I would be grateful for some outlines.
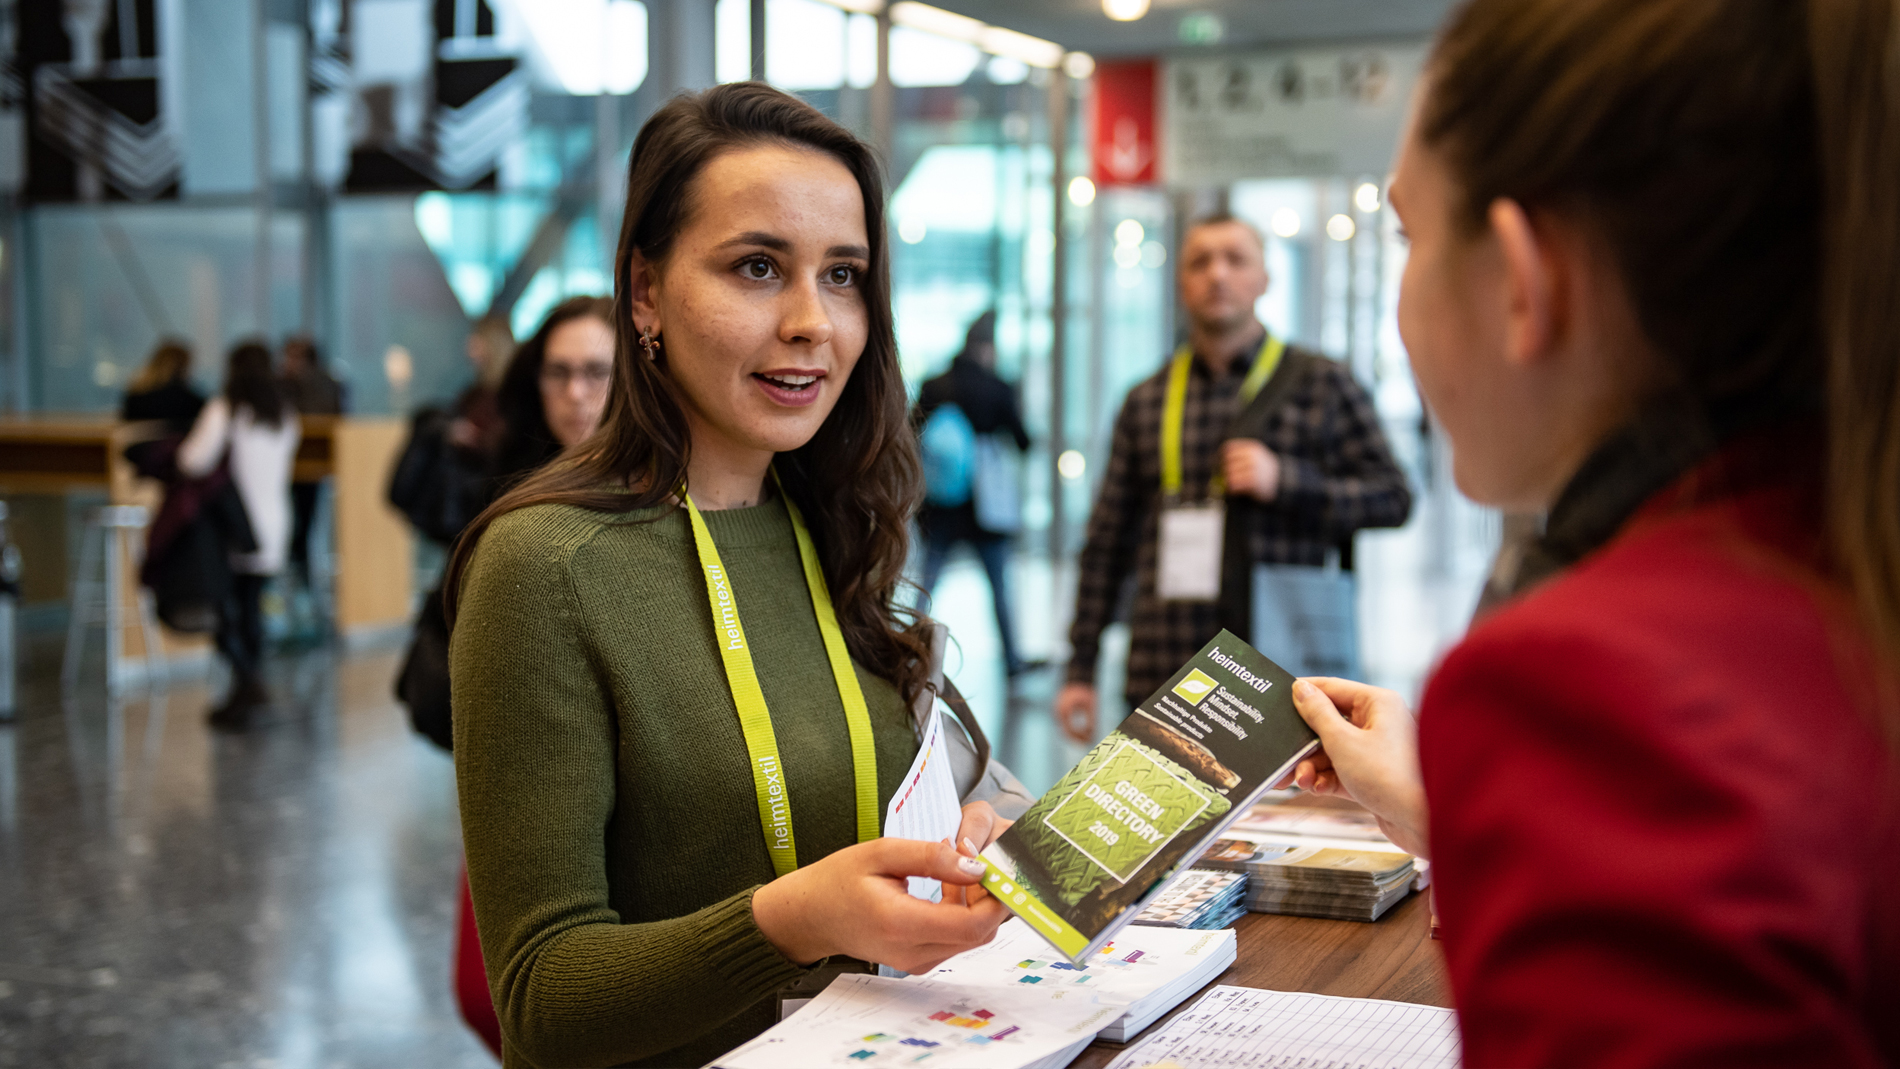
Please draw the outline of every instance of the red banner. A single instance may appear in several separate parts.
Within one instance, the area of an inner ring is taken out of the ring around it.
[[[1094,102],[1091,142],[1094,181],[1098,186],[1155,184],[1158,180],[1157,163],[1158,154],[1155,95],[1156,61],[1151,59],[1098,62],[1094,72]]]

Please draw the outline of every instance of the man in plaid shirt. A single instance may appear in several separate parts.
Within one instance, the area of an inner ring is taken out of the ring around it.
[[[1249,428],[1250,438],[1226,437],[1244,407],[1240,388],[1261,353],[1267,333],[1252,311],[1268,284],[1261,234],[1245,221],[1224,214],[1199,221],[1186,232],[1180,257],[1179,291],[1189,322],[1190,368],[1183,411],[1180,463],[1183,504],[1206,501],[1216,472],[1224,476],[1229,511],[1228,537],[1243,531],[1254,563],[1320,565],[1361,528],[1399,526],[1408,518],[1412,498],[1403,474],[1393,460],[1370,399],[1344,366],[1290,347],[1274,375],[1296,377],[1267,386],[1283,396]],[[1107,472],[1088,525],[1070,637],[1073,652],[1055,711],[1066,731],[1078,741],[1093,742],[1098,704],[1094,686],[1100,638],[1131,575],[1135,582],[1125,696],[1131,707],[1156,689],[1225,625],[1245,635],[1252,628],[1234,619],[1232,588],[1248,581],[1224,567],[1222,602],[1161,599],[1156,593],[1162,489],[1161,432],[1170,371],[1165,367],[1130,391],[1115,424]]]

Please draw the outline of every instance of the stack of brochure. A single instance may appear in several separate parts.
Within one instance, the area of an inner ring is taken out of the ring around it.
[[[1197,863],[1203,867],[1247,874],[1246,908],[1252,911],[1345,920],[1374,921],[1412,892],[1416,875],[1413,856],[1399,851],[1256,840],[1249,837],[1231,837],[1217,841]]]
[[[1229,927],[1248,911],[1243,899],[1248,883],[1247,875],[1238,872],[1189,869],[1180,874],[1151,904],[1133,919],[1132,924],[1138,925],[1199,930],[1215,930]]]

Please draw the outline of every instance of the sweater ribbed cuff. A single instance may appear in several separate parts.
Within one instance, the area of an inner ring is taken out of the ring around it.
[[[702,923],[696,927],[699,945],[698,957],[733,990],[761,998],[794,980],[807,971],[785,957],[758,928],[752,912],[752,896],[758,890],[756,886],[707,908],[701,913]]]

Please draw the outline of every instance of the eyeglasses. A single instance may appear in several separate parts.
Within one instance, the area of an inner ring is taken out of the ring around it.
[[[539,378],[543,384],[564,389],[576,378],[585,386],[591,389],[604,388],[612,378],[613,364],[604,362],[592,362],[576,366],[547,362],[542,365]]]

